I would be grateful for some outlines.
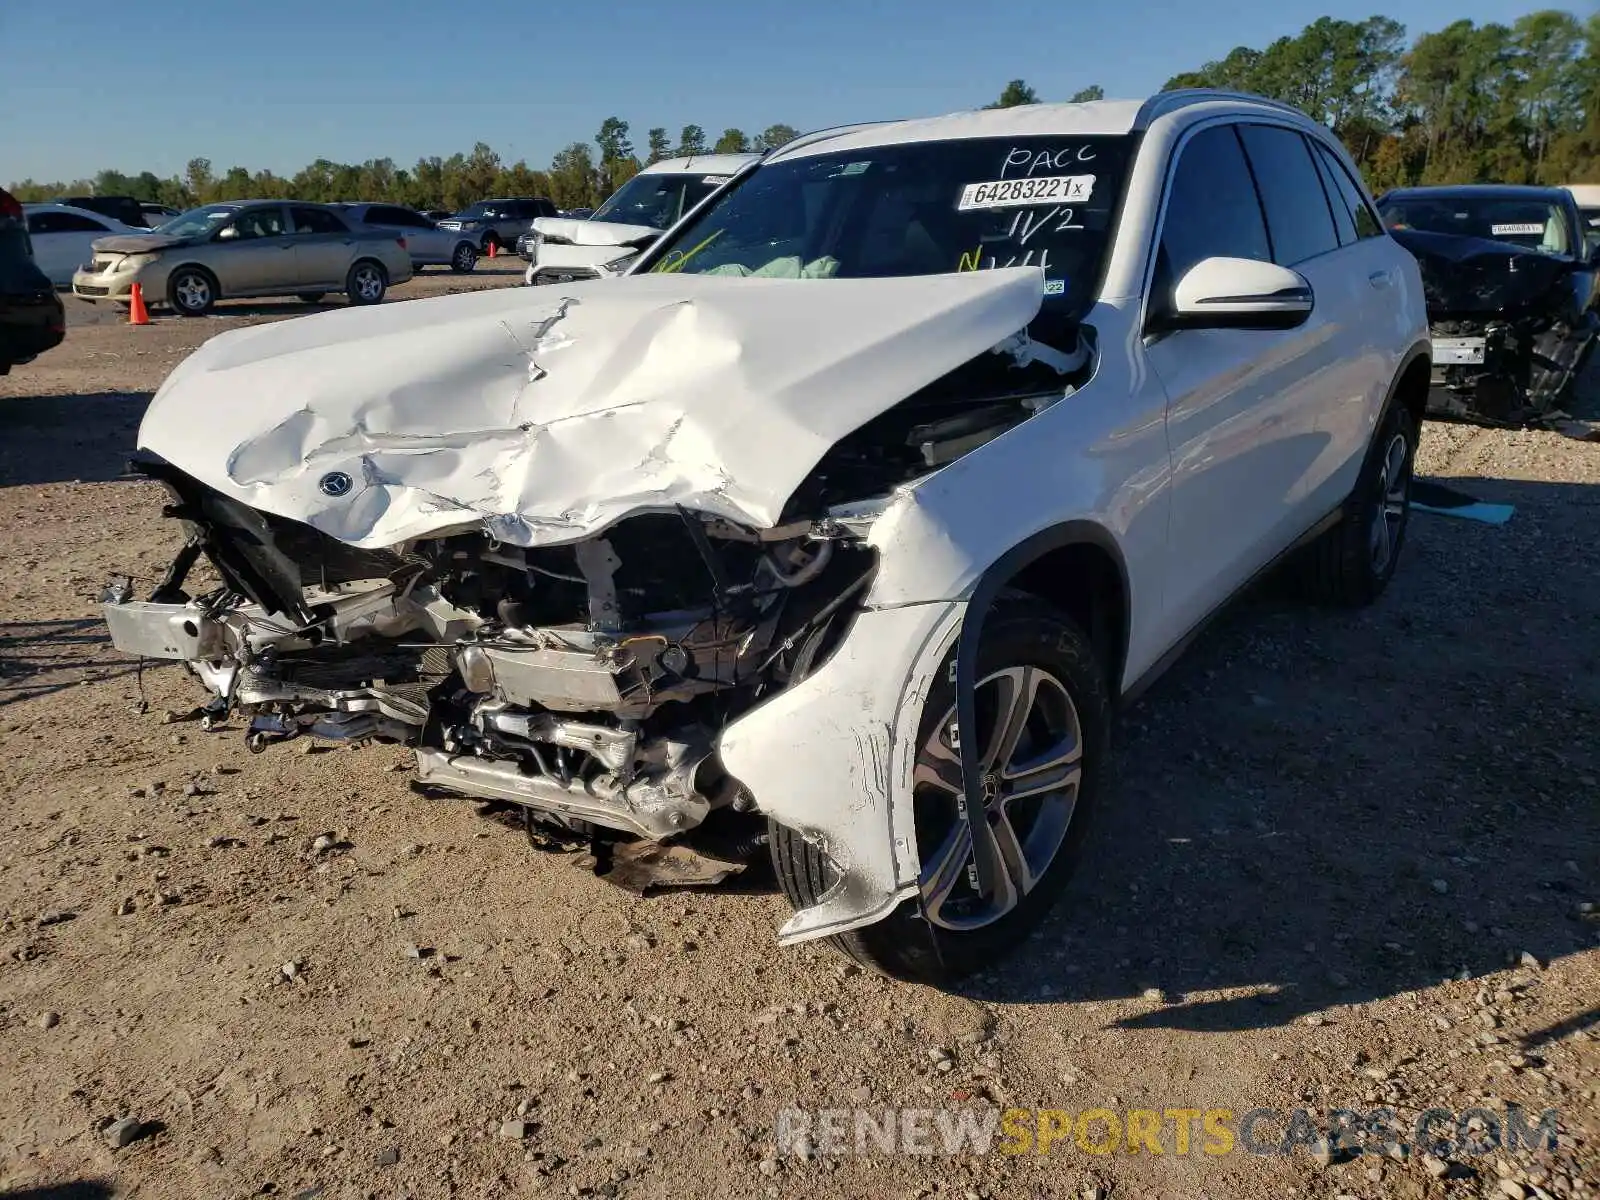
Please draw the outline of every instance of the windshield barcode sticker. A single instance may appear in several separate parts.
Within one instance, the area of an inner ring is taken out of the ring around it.
[[[1542,235],[1545,231],[1544,225],[1537,223],[1515,223],[1511,224],[1495,224],[1491,226],[1491,231],[1494,236],[1513,235]]]
[[[964,186],[958,202],[958,212],[978,209],[1029,206],[1059,203],[1080,203],[1089,200],[1095,179],[1093,175],[1036,177],[973,183]]]

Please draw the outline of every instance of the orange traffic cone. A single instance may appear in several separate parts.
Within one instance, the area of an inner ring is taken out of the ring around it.
[[[497,256],[498,241],[495,239],[490,239],[488,246],[488,257],[492,259]]]
[[[137,283],[132,284],[128,323],[131,325],[142,326],[151,324],[150,319],[143,296],[141,284]]]

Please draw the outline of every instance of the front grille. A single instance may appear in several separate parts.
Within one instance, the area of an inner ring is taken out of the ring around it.
[[[598,273],[591,268],[544,268],[535,272],[531,282],[535,285],[565,284],[585,280],[599,279]]]
[[[331,585],[367,579],[392,577],[408,565],[419,565],[426,561],[414,556],[407,558],[388,550],[369,550],[350,546],[304,524],[263,512],[263,517],[271,531],[276,548],[298,566],[303,584]]]
[[[78,285],[75,289],[76,294],[80,295],[97,296],[105,296],[109,294],[109,288],[101,286],[85,285]]]

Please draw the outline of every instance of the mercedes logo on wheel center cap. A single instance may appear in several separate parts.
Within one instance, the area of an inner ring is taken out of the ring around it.
[[[319,481],[319,490],[327,496],[336,498],[344,496],[350,492],[353,486],[353,480],[349,474],[339,471],[334,471],[323,475]]]

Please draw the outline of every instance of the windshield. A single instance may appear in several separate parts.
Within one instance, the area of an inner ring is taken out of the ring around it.
[[[763,166],[675,234],[654,259],[653,271],[800,278],[846,278],[928,275],[1021,266],[1043,267],[1046,298],[1058,310],[1077,314],[1088,308],[1099,280],[1129,156],[1128,136],[951,140],[804,155]]]
[[[660,173],[638,174],[624,184],[592,214],[591,220],[650,227],[665,230],[728,179],[729,175],[706,175],[702,173]]]
[[[1437,195],[1385,200],[1379,214],[1390,229],[1407,229],[1509,242],[1523,248],[1561,255],[1574,253],[1560,206],[1546,201]]]
[[[175,237],[193,237],[206,236],[237,211],[237,205],[209,205],[190,210],[155,228],[152,232]]]
[[[486,202],[478,202],[454,214],[456,218],[465,220],[480,219],[488,213],[491,206]]]

